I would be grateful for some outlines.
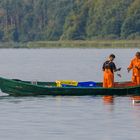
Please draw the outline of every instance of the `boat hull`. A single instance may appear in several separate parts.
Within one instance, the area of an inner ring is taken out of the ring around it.
[[[115,95],[119,96],[130,95],[140,95],[140,86],[119,87],[111,88],[93,87],[56,87],[55,82],[37,82],[37,85],[32,83],[33,82],[27,82],[19,80],[14,80],[10,79],[0,78],[0,85],[1,91],[10,95],[17,96],[31,96],[42,95],[46,95],[59,96],[57,95],[66,96],[84,96],[88,95],[92,96],[97,95],[104,95],[102,96],[109,95]]]

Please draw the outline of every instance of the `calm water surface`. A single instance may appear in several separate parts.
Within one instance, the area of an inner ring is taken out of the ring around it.
[[[0,140],[71,140],[138,140],[140,137],[140,103],[132,104],[132,101],[130,97],[115,97],[109,101],[102,97],[93,97],[89,96],[81,97],[53,97],[49,96],[29,97],[10,97],[3,93],[0,93]],[[128,65],[130,60],[138,49],[6,49],[0,49],[0,62],[1,66],[0,71],[2,77],[11,78],[16,78],[26,80],[52,81],[60,79],[70,79],[80,81],[86,81],[90,80],[95,81],[102,81],[102,72],[101,70],[102,64],[110,53],[116,53],[116,58],[115,63],[122,68],[122,79],[116,76],[115,80],[119,81],[130,80],[132,74],[127,74],[126,68]]]

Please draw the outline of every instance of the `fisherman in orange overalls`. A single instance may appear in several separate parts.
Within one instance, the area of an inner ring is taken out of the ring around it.
[[[111,54],[106,62],[105,61],[102,68],[104,73],[103,83],[103,87],[108,88],[114,87],[114,72],[119,71],[122,69],[120,68],[117,69],[115,63],[112,61],[115,59],[115,55],[113,54]]]
[[[136,52],[135,56],[136,57],[132,59],[130,64],[128,68],[127,69],[129,73],[132,68],[132,82],[136,84],[136,85],[140,85],[140,52]]]

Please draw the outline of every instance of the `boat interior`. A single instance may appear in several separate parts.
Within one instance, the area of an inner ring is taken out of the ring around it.
[[[32,81],[24,81],[17,79],[11,79],[13,80],[23,82],[30,84],[38,85],[48,87],[57,87],[57,83],[55,82],[46,82]],[[120,88],[131,87],[136,86],[136,84],[131,82],[132,81],[128,81],[124,82],[115,82],[114,87],[115,87],[118,88],[116,87]],[[95,87],[102,87],[102,83],[101,82],[97,82]],[[67,87],[76,87],[74,86],[68,85]]]

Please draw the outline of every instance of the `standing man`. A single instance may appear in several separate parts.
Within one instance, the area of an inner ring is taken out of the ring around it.
[[[132,82],[136,84],[136,85],[140,85],[140,52],[136,52],[135,56],[131,61],[129,67],[127,69],[129,73],[132,68]]]
[[[119,71],[122,69],[120,68],[117,69],[115,63],[112,61],[115,59],[115,55],[114,54],[110,54],[110,55],[107,61],[105,62],[104,63],[102,68],[104,73],[103,83],[103,87],[108,88],[114,87],[114,72]]]

